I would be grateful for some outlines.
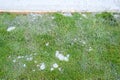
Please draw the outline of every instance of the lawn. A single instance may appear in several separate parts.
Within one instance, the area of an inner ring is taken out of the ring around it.
[[[34,14],[32,13],[27,15],[23,14],[0,13],[0,80],[120,80],[120,13],[110,13],[105,12],[101,13],[60,13],[38,14]]]

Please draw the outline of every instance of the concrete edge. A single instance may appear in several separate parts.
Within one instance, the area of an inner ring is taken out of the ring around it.
[[[69,12],[73,13],[77,12],[78,13],[95,13],[106,12],[119,13],[120,13],[120,11],[118,10],[111,10],[107,11],[109,10],[105,11],[98,11],[94,12],[90,11],[73,11],[75,10],[67,11],[63,10],[65,11],[38,11],[24,10],[0,10],[0,13],[6,13],[4,12],[9,13],[21,14],[25,14],[34,13],[39,14],[52,13],[58,13],[56,12],[65,13]]]

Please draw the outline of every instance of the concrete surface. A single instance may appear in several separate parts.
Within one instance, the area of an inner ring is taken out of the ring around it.
[[[10,12],[8,11],[21,12],[27,11],[30,12],[28,11],[37,12],[53,12],[51,11],[55,12],[53,11],[57,12],[55,11],[71,12],[69,11],[75,12],[73,11],[80,12],[96,12],[107,11],[120,12],[120,0],[0,0],[0,11],[5,11]]]

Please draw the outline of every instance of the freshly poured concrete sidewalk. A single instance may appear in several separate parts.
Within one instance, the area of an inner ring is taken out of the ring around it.
[[[68,12],[75,12],[73,11],[80,12],[98,12],[105,11],[120,12],[120,0],[0,0],[0,11],[3,12],[55,12],[59,11]]]

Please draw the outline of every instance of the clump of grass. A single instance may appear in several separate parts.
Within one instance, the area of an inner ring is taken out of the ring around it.
[[[58,26],[62,28],[62,27],[66,27],[67,29],[71,28],[75,27],[75,22],[73,18],[68,16],[65,16],[59,13],[55,13],[57,14],[54,14],[55,18],[54,20],[55,20]],[[68,27],[69,28],[67,28],[67,27]]]
[[[111,26],[117,26],[118,25],[117,21],[114,17],[112,13],[107,12],[103,12],[101,13],[96,15],[97,18],[102,18],[103,19],[103,23],[107,24]]]

